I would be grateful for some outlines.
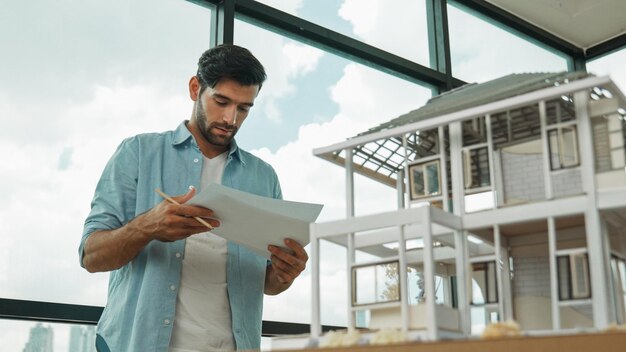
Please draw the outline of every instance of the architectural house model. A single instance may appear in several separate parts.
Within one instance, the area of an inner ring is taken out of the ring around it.
[[[319,240],[328,240],[348,247],[348,327],[399,328],[428,340],[478,333],[488,322],[516,320],[525,332],[576,329],[602,329],[613,323],[623,324],[626,320],[626,187],[625,118],[626,98],[610,79],[579,72],[513,74],[481,84],[469,84],[431,99],[426,105],[343,142],[314,150],[315,155],[346,168],[347,218],[311,225],[312,301],[312,337],[320,336],[320,301]],[[397,189],[398,211],[355,217],[353,179],[355,172]],[[357,260],[356,252],[368,253],[369,261]]]

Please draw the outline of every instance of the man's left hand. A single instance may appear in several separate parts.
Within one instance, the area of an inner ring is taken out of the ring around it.
[[[266,272],[265,287],[265,293],[271,295],[275,295],[286,290],[305,268],[308,260],[308,255],[302,246],[297,242],[288,238],[284,240],[286,248],[271,245],[267,247],[271,254],[271,263],[268,267]]]

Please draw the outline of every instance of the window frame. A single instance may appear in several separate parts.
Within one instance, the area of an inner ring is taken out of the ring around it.
[[[555,171],[575,168],[580,166],[580,159],[578,137],[578,130],[575,123],[569,123],[565,125],[550,126],[546,128],[546,135],[548,148],[548,152],[550,164],[550,170]],[[574,132],[572,141],[573,147],[572,151],[575,162],[571,164],[567,163],[564,159],[565,142],[564,133],[566,129]],[[555,165],[555,161],[553,155],[556,155],[558,161],[558,165]],[[553,154],[554,148],[553,141],[556,141],[556,152]]]
[[[441,196],[443,193],[442,188],[441,165],[441,161],[438,155],[426,160],[422,159],[409,165],[408,169],[410,190],[410,199],[413,200],[424,199]],[[430,184],[429,177],[427,177],[428,173],[428,167],[436,164],[437,178],[436,176],[437,184],[437,192],[433,193],[429,193]],[[423,194],[417,194],[415,185],[416,187],[414,172],[417,169],[421,169],[423,177]]]

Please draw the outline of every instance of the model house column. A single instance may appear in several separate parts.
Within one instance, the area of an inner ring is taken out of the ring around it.
[[[605,250],[600,214],[597,208],[597,199],[595,173],[595,166],[591,122],[589,114],[589,94],[587,90],[582,90],[574,93],[575,110],[579,133],[579,138],[582,186],[587,198],[587,206],[585,212],[585,227],[588,251],[591,286],[593,288],[592,297],[594,324],[597,329],[604,329],[609,323],[609,312],[613,309],[609,296],[609,258]]]

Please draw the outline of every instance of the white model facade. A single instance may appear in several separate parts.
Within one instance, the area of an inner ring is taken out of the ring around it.
[[[347,215],[345,219],[311,225],[312,301],[312,336],[320,336],[320,297],[319,240],[328,240],[348,247],[348,327],[399,328],[432,340],[448,336],[466,336],[492,321],[516,320],[524,331],[539,331],[589,328],[601,329],[612,323],[623,324],[626,320],[626,185],[625,118],[626,98],[608,77],[597,77],[581,73],[512,74],[480,85],[468,85],[434,98],[423,107],[344,142],[314,150],[314,154],[346,168]],[[355,172],[395,188],[398,194],[398,211],[355,217],[353,177]],[[366,253],[369,259],[357,261],[357,252]]]

